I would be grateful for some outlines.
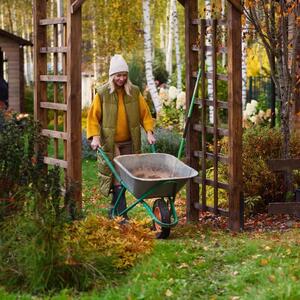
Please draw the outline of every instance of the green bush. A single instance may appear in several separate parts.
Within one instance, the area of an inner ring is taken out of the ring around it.
[[[245,130],[243,136],[243,151],[242,155],[243,177],[243,188],[246,205],[249,204],[246,208],[250,211],[255,212],[265,210],[267,204],[271,202],[283,201],[286,190],[283,174],[282,172],[275,172],[271,171],[267,164],[267,160],[272,159],[277,159],[282,157],[282,136],[279,128],[269,128],[265,126],[254,126]],[[291,139],[291,157],[296,158],[300,158],[300,140],[294,134]],[[226,155],[228,152],[228,139],[223,139],[220,144],[222,153]],[[294,187],[300,186],[299,174],[295,174],[294,179]]]
[[[169,75],[166,69],[165,62],[165,56],[162,50],[160,49],[155,49],[154,54],[155,52],[155,55],[153,65],[153,71],[154,79],[159,81],[160,83],[160,84],[169,82],[168,81]]]
[[[162,128],[156,128],[154,134],[155,132],[156,144],[156,151],[162,153],[167,153],[172,155],[177,156],[181,139],[181,136],[173,130]],[[146,134],[143,133],[142,138],[142,152],[146,153],[150,153],[151,151],[150,145],[148,144]]]
[[[0,184],[1,188],[0,193],[0,198],[15,198],[21,188],[26,186],[33,181],[36,174],[36,170],[39,170],[41,163],[41,153],[35,153],[35,145],[40,151],[46,144],[46,139],[40,135],[41,127],[34,121],[32,116],[23,114],[13,114],[0,110]]]
[[[143,91],[145,84],[145,78],[144,73],[145,75],[143,64],[143,62],[139,60],[135,55],[129,63],[129,77],[131,82],[139,87],[141,92]]]

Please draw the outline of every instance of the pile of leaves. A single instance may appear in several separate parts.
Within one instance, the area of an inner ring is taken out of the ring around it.
[[[109,260],[113,267],[120,269],[125,269],[134,265],[135,261],[140,257],[151,252],[153,246],[154,234],[147,228],[143,222],[132,220],[125,224],[120,224],[121,218],[112,220],[106,218],[102,216],[93,215],[89,215],[86,219],[74,222],[66,227],[64,242],[64,247],[68,258],[66,263],[71,264],[84,264],[95,265],[100,258],[108,262]]]

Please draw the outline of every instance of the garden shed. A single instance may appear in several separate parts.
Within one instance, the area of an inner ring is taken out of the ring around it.
[[[4,78],[4,71],[7,70],[6,78],[8,82],[8,96],[9,108],[15,111],[23,111],[24,99],[24,69],[23,46],[32,46],[31,42],[4,30],[0,29],[0,78]],[[4,63],[6,63],[6,68],[4,68]]]

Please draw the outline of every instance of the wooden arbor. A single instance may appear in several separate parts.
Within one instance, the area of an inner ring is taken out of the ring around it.
[[[242,137],[242,110],[241,95],[242,87],[241,64],[241,16],[242,10],[239,0],[227,0],[227,20],[199,20],[197,0],[181,0],[180,2],[185,8],[185,34],[186,42],[185,46],[186,60],[186,86],[187,108],[192,97],[196,79],[196,74],[199,66],[203,70],[199,90],[199,97],[196,102],[198,105],[192,114],[191,125],[187,137],[187,150],[188,163],[195,169],[200,171],[201,176],[188,183],[187,190],[187,221],[198,221],[199,215],[199,210],[223,214],[229,216],[229,228],[234,231],[238,231],[243,228],[242,175],[241,159]],[[227,74],[217,74],[217,54],[222,51],[227,53]],[[218,199],[219,189],[227,190],[229,197],[229,211],[219,209]],[[217,26],[227,26],[227,47],[220,47],[217,43]],[[228,97],[227,101],[219,101],[217,94],[218,81],[227,81]],[[226,157],[219,152],[218,142],[221,136],[228,136],[229,153]],[[221,163],[228,166],[229,182],[225,183],[219,181],[219,167]],[[206,204],[207,187],[212,187],[214,195],[214,202],[212,208]],[[218,114],[219,110],[227,110],[227,125],[219,122]],[[212,67],[213,71],[209,73],[206,66],[206,54],[210,50],[212,57]],[[211,79],[213,88],[212,100],[207,99],[207,79]],[[212,38],[212,46],[205,45],[205,37],[209,26]],[[213,124],[209,124],[207,116],[209,107],[213,107]],[[213,167],[213,178],[207,178],[208,160]],[[213,150],[209,150],[207,146],[208,135],[212,136],[213,142]],[[201,184],[201,197],[199,197],[200,191],[199,184]]]
[[[65,17],[47,18],[47,0],[34,0],[34,49],[35,83],[34,104],[35,118],[41,122],[43,128],[42,134],[49,137],[53,142],[53,155],[44,158],[44,162],[49,165],[55,165],[65,169],[66,186],[72,193],[72,197],[76,202],[76,206],[78,213],[81,209],[81,181],[82,177],[81,164],[81,54],[81,5],[83,1],[75,0],[67,0],[67,12]],[[58,43],[59,27],[63,28],[62,33],[63,41],[62,46]],[[59,55],[62,55],[62,69],[59,71],[58,60]],[[47,88],[53,90],[53,97],[48,98],[47,93]],[[49,121],[53,119],[53,129],[49,130]],[[61,158],[60,152],[64,152]]]
[[[3,78],[4,74],[3,75],[4,52],[5,54],[5,59],[8,65],[8,80],[9,92],[8,90],[9,98],[9,108],[19,112],[23,111],[24,101],[24,67],[23,46],[32,46],[31,42],[24,39],[6,31],[0,29],[0,78]]]

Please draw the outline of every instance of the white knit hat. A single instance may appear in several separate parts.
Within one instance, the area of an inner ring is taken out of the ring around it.
[[[123,72],[127,72],[129,71],[128,66],[126,62],[122,56],[117,54],[111,58],[109,72],[109,76],[110,76],[116,73]]]

